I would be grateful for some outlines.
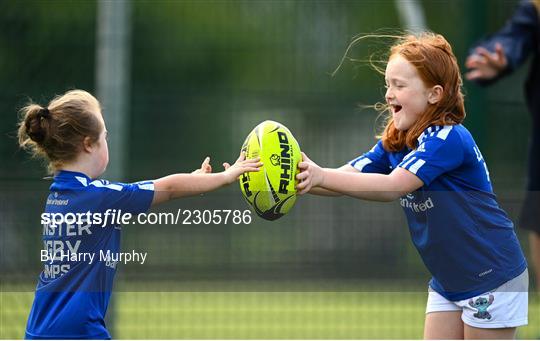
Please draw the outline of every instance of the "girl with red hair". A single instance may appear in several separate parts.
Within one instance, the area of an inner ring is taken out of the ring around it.
[[[303,154],[297,188],[300,194],[307,193],[322,195],[346,195],[365,200],[384,201],[398,200],[406,214],[412,240],[432,277],[429,284],[424,333],[425,339],[494,339],[515,337],[516,327],[527,324],[528,286],[527,265],[514,230],[513,224],[498,204],[492,188],[486,163],[470,132],[462,125],[465,115],[462,82],[459,67],[450,45],[441,35],[430,33],[400,37],[391,48],[385,71],[386,89],[384,111],[389,113],[384,131],[378,142],[371,150],[338,169],[322,168]]]

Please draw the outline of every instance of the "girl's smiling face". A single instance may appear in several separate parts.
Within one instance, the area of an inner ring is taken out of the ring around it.
[[[386,68],[385,79],[387,91],[385,97],[387,103],[390,107],[395,127],[401,131],[406,131],[411,127],[426,110],[430,102],[430,89],[424,83],[415,67],[402,56],[398,54],[394,54],[390,58]]]

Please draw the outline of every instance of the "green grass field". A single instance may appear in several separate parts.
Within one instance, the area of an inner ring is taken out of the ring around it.
[[[181,292],[115,292],[113,337],[123,339],[265,339],[416,339],[422,337],[426,293],[372,292]],[[18,339],[24,337],[24,328],[33,297],[33,292],[1,292],[0,338]],[[518,338],[523,339],[537,339],[540,334],[540,301],[537,295],[530,295],[529,326],[520,328]]]

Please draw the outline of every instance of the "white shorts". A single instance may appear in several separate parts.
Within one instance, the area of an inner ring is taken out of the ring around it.
[[[467,325],[479,328],[507,328],[527,325],[528,321],[528,272],[526,269],[523,273],[492,291],[483,294],[469,299],[454,302],[448,300],[434,290],[429,288],[428,298],[426,310],[426,314],[434,312],[451,311],[462,311],[461,319]]]

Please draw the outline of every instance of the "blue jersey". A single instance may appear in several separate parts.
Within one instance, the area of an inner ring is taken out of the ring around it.
[[[121,227],[111,215],[128,213],[135,214],[147,211],[153,199],[154,193],[152,182],[143,182],[131,184],[113,183],[103,180],[94,180],[81,173],[66,171],[61,171],[55,176],[47,201],[44,214],[62,214],[67,218],[67,222],[57,223],[53,219],[43,224],[43,237],[44,249],[51,259],[44,261],[44,268],[39,277],[33,304],[28,320],[26,331],[26,338],[110,339],[104,320],[113,284],[117,263],[108,255],[120,253],[120,239]],[[68,214],[74,215],[79,213],[81,218],[74,222]],[[94,215],[90,218],[82,215],[88,212]],[[95,217],[101,215],[101,221]]]
[[[424,185],[416,191],[400,198],[400,204],[405,212],[413,242],[431,275],[430,287],[451,301],[466,299],[489,291],[516,277],[526,269],[527,265],[511,221],[497,203],[490,181],[488,169],[480,151],[468,130],[462,124],[453,126],[432,126],[425,130],[418,139],[418,147],[413,150],[406,149],[399,152],[387,152],[380,141],[367,153],[353,160],[350,164],[360,172],[388,174],[397,167],[406,169],[421,179]]]

